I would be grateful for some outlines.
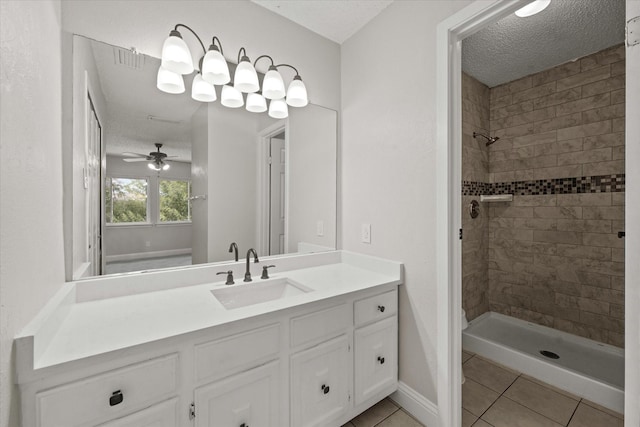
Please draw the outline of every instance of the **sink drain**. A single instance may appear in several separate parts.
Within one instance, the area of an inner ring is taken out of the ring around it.
[[[542,355],[548,358],[555,359],[559,359],[560,357],[559,355],[553,352],[545,350],[541,350],[540,353]]]

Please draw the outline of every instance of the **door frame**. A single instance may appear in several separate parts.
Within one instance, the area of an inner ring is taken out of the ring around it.
[[[257,143],[257,200],[256,239],[258,252],[262,254],[267,254],[269,250],[270,208],[270,174],[269,161],[270,153],[268,148],[270,139],[275,136],[284,131],[285,133],[285,194],[288,194],[289,184],[289,123],[288,119],[283,119],[278,121],[258,132]],[[285,223],[284,227],[285,237],[285,253],[288,253],[288,243],[287,239],[289,223],[288,219],[289,205],[288,197],[285,197]]]
[[[437,28],[437,201],[439,208],[437,212],[437,272],[438,331],[437,370],[438,415],[441,426],[459,426],[461,422],[461,312],[462,308],[461,287],[461,242],[459,238],[461,223],[461,41],[470,35],[512,13],[532,1],[526,0],[504,0],[491,3],[475,2],[440,23]],[[625,345],[626,382],[625,387],[625,426],[637,426],[640,419],[640,409],[635,403],[640,397],[640,378],[638,365],[632,362],[640,359],[640,337],[637,326],[640,321],[638,310],[627,309],[625,323],[626,338]],[[630,285],[629,277],[639,277],[640,267],[633,262],[630,255],[640,253],[640,224],[626,224],[627,231],[635,229],[635,233],[627,233],[625,266],[627,279],[626,284]],[[640,158],[640,148],[627,145],[626,174],[640,177],[640,170],[636,166]],[[625,215],[631,215],[633,208],[640,208],[640,190],[629,191],[634,182],[627,178]],[[640,85],[627,78],[626,95],[626,105],[629,110],[640,97]],[[626,121],[626,141],[636,141],[640,136],[640,124]],[[625,306],[630,307],[633,299],[637,308],[640,294],[640,288],[634,289],[625,285]],[[632,0],[627,0],[627,22],[631,15],[640,15],[640,7]],[[627,70],[637,69],[640,57],[626,63]],[[631,49],[627,46],[627,57]],[[631,170],[632,165],[639,173]],[[634,49],[640,49],[638,44]]]

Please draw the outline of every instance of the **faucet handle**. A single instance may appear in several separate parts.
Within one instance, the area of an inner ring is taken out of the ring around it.
[[[267,266],[263,266],[262,275],[261,274],[261,279],[269,279],[268,270],[270,268],[272,268],[276,266],[274,265],[269,265]]]
[[[233,272],[232,270],[228,270],[228,271],[217,272],[216,275],[219,275],[226,274],[227,276],[225,284],[227,285],[231,285],[235,283],[234,280],[233,276]]]

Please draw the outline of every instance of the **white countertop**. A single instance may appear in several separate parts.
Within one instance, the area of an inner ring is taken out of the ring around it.
[[[31,370],[36,370],[101,354],[180,335],[305,304],[388,284],[400,284],[402,279],[402,264],[339,251],[341,258],[338,262],[270,274],[273,280],[285,277],[312,289],[310,292],[244,307],[228,310],[211,294],[212,289],[250,286],[262,283],[258,275],[253,282],[244,283],[236,276],[236,285],[225,286],[224,282],[206,283],[100,299],[72,303],[65,308],[63,316],[52,316],[42,338],[39,351],[34,351],[38,338],[37,328],[33,328],[17,340],[31,338],[32,363]],[[102,284],[108,286],[108,280]],[[53,327],[50,322],[57,322]],[[307,256],[306,265],[310,262]]]

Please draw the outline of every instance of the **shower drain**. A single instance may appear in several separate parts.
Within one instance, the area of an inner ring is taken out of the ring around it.
[[[559,355],[553,352],[545,350],[541,350],[540,353],[542,355],[548,358],[555,359],[559,359],[560,357]]]

